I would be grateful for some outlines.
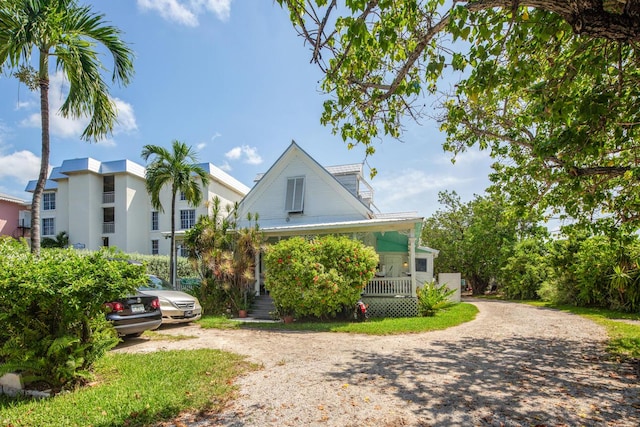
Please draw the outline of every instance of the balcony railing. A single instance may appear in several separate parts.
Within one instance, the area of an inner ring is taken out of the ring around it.
[[[103,199],[102,203],[104,204],[109,203],[114,203],[115,201],[115,192],[113,191],[109,191],[107,192],[103,192]]]
[[[364,290],[362,295],[371,296],[394,296],[398,295],[405,296],[412,296],[412,286],[411,277],[384,277],[380,278],[375,278],[369,281]]]
[[[103,234],[111,234],[115,233],[115,223],[113,222],[104,222],[103,225]]]

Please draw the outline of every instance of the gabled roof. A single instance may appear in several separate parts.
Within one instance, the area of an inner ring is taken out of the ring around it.
[[[275,177],[269,178],[277,173],[273,171],[284,169],[292,157],[299,153],[305,162],[311,167],[313,172],[317,174],[329,185],[331,186],[336,196],[346,201],[354,207],[354,211],[359,211],[363,218],[372,217],[373,213],[370,207],[365,204],[362,200],[352,193],[346,188],[325,168],[321,165],[295,142],[292,140],[290,145],[278,158],[264,174],[260,175],[260,178],[251,190],[245,196],[240,202],[241,206],[246,205],[247,201],[257,198],[259,200],[260,195],[270,186]]]

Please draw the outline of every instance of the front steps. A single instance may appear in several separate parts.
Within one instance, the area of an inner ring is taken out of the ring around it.
[[[248,313],[249,317],[256,319],[270,320],[274,320],[274,314],[276,310],[273,300],[269,295],[260,295],[256,296],[250,309]]]

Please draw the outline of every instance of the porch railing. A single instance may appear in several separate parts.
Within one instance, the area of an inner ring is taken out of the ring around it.
[[[110,191],[108,192],[103,192],[103,204],[114,203],[115,201],[115,193],[114,191]]]
[[[381,278],[375,278],[369,281],[364,290],[362,295],[369,296],[394,296],[398,295],[407,296],[412,296],[412,283],[410,277],[385,277]]]

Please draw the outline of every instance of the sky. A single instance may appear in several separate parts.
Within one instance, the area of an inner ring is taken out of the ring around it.
[[[140,155],[143,145],[151,144],[169,147],[176,138],[194,148],[200,161],[214,164],[251,188],[256,174],[265,172],[294,140],[321,165],[329,166],[364,162],[364,147],[348,150],[345,142],[320,123],[322,104],[327,97],[320,89],[321,72],[310,60],[310,51],[290,23],[288,12],[271,1],[205,0],[146,0],[82,1],[123,32],[122,38],[135,52],[135,77],[127,87],[110,86],[110,94],[118,108],[118,123],[112,135],[98,143],[83,142],[80,137],[88,119],[71,120],[52,114],[50,166],[58,166],[66,159],[89,157],[102,161],[126,159],[145,165]],[[451,162],[452,155],[442,150],[444,138],[435,122],[425,119],[419,124],[406,119],[401,142],[387,137],[375,142],[376,154],[366,159],[367,165],[377,169],[377,176],[368,180],[374,189],[374,203],[381,212],[413,212],[427,218],[442,207],[438,204],[438,191],[457,191],[463,201],[468,201],[488,187],[491,160],[486,152],[470,151]],[[0,75],[0,192],[28,200],[32,195],[24,191],[28,181],[38,179],[41,139],[38,93],[30,91],[16,79],[5,73]],[[61,75],[52,74],[50,94],[51,112],[56,112],[64,99],[67,87]],[[103,62],[108,71],[112,71],[110,58],[105,56]]]

